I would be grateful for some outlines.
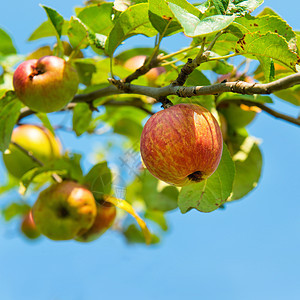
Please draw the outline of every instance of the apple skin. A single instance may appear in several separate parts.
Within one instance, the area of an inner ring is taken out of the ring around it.
[[[61,156],[61,145],[59,140],[55,138],[51,132],[48,129],[34,125],[26,124],[16,127],[13,131],[11,139],[14,143],[15,142],[21,146],[42,162],[45,163],[55,160]],[[3,155],[3,160],[7,170],[10,174],[19,179],[28,171],[33,168],[39,166],[36,162],[35,162],[27,155],[14,145],[10,143],[9,149]]]
[[[147,56],[143,55],[138,55],[140,56],[136,56],[132,57],[125,62],[124,67],[130,70],[134,71],[142,66],[143,66],[144,63]],[[166,71],[164,67],[155,67],[157,68],[153,68],[148,72],[145,75],[148,80],[153,83],[158,77],[158,76]]]
[[[14,73],[13,80],[14,89],[18,97],[26,106],[35,111],[47,113],[60,110],[61,109],[72,100],[77,91],[79,82],[77,71],[71,64],[60,58],[55,56],[45,56],[37,60],[28,60],[20,64]]]
[[[22,221],[21,226],[21,230],[26,237],[30,239],[37,239],[40,235],[40,233],[38,229],[37,228],[32,216],[32,212],[30,209],[29,213],[27,213]]]
[[[96,202],[91,192],[84,186],[72,181],[62,181],[64,182],[54,184],[45,190],[41,192],[32,209],[33,217],[37,227],[42,234],[53,240],[70,240],[80,235],[88,230],[94,223],[97,211]]]
[[[97,204],[97,214],[94,222],[91,228],[76,239],[77,241],[82,242],[89,242],[93,241],[97,239],[107,231],[112,225],[115,219],[116,215],[116,207],[110,203],[104,202],[105,203]]]
[[[221,130],[216,120],[210,112],[203,107],[195,104],[185,104],[181,103],[170,107],[151,116],[145,125],[142,132],[140,149],[143,162],[151,174],[157,178],[167,183],[179,186],[183,186],[195,182],[199,182],[207,178],[214,173],[218,166],[221,158],[223,146],[223,142]]]

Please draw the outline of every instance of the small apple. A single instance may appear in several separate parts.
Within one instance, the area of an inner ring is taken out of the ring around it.
[[[130,70],[134,71],[142,66],[143,66],[144,63],[147,57],[148,56],[142,55],[138,55],[140,56],[136,56],[132,57],[125,62],[124,67]],[[154,83],[158,76],[166,71],[164,67],[155,67],[157,68],[153,68],[148,72],[145,75],[149,82]]]
[[[181,103],[160,111],[152,116],[150,118],[145,125],[141,137],[141,154],[143,162],[151,174],[161,180],[173,185],[182,186],[195,182],[199,182],[207,178],[214,173],[218,166],[221,158],[223,145],[222,135],[221,130],[216,120],[210,112],[205,108],[195,104],[185,104]]]
[[[88,230],[94,223],[97,211],[96,202],[91,192],[84,186],[72,181],[62,181],[64,182],[54,184],[45,190],[41,192],[32,209],[33,217],[37,227],[42,234],[53,240],[70,240],[80,235]]]
[[[19,99],[28,107],[35,111],[48,113],[49,112],[57,111],[61,109],[72,100],[77,91],[79,82],[77,71],[71,64],[60,58],[55,56],[45,56],[37,60],[36,59],[28,60],[20,64],[14,73],[13,80],[14,89]]]
[[[61,145],[59,140],[55,138],[51,132],[48,129],[33,125],[27,124],[19,126],[14,129],[12,134],[11,141],[15,142],[26,150],[43,163],[49,162],[54,160],[60,157],[61,149]],[[35,167],[39,166],[36,162],[20,149],[18,147],[11,143],[8,150],[7,149],[3,155],[4,163],[8,171],[12,175],[17,178],[21,178],[26,172]]]
[[[37,228],[32,216],[32,211],[30,210],[25,216],[21,224],[21,230],[26,237],[30,239],[35,239],[39,237],[40,235],[40,233],[38,229]]]
[[[75,239],[80,242],[89,242],[93,241],[97,239],[106,232],[106,230],[110,228],[112,225],[115,219],[116,215],[116,207],[108,202],[104,202],[100,204],[97,204],[97,214],[94,222],[91,228],[87,231]]]

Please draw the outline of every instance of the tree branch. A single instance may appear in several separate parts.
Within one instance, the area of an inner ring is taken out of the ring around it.
[[[270,94],[280,90],[286,89],[295,85],[300,84],[300,73],[296,73],[269,83],[264,84],[256,83],[250,83],[242,81],[218,83],[210,86],[174,86],[171,84],[164,87],[152,87],[136,85],[125,83],[127,89],[120,88],[113,85],[98,90],[88,94],[80,94],[75,96],[72,102],[68,104],[64,110],[71,110],[77,102],[85,102],[89,103],[99,98],[109,96],[121,94],[134,94],[143,95],[155,98],[156,100],[172,95],[176,95],[183,98],[201,95],[210,95],[219,94],[225,92],[229,92],[252,95],[257,94]],[[36,113],[25,107],[21,112],[19,119],[19,121],[27,116]],[[145,111],[146,113],[145,107],[136,105],[131,102],[124,101],[122,105],[134,106]],[[114,105],[119,101],[109,101],[101,105]],[[292,122],[293,123],[298,125],[298,123]],[[150,114],[150,111],[146,112]]]
[[[262,110],[267,113],[276,118],[281,119],[294,124],[300,126],[300,119],[298,118],[294,118],[292,117],[276,111],[272,109],[261,103],[254,103],[249,101],[241,100],[241,104],[242,103],[250,107],[253,106],[259,107]]]

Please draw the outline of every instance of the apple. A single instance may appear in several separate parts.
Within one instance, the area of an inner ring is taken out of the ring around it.
[[[29,124],[25,124],[17,127],[13,131],[11,140],[19,145],[32,154],[32,155],[43,163],[46,163],[54,160],[60,157],[61,153],[61,145],[59,140],[55,138],[51,132],[47,129],[43,127],[38,126]],[[20,149],[18,147],[11,143],[8,150],[7,149],[3,155],[4,163],[8,171],[12,175],[17,178],[21,178],[26,172],[35,167],[39,166],[37,162],[36,162]]]
[[[70,240],[80,235],[88,230],[94,223],[97,212],[96,202],[91,191],[84,186],[73,181],[62,181],[64,182],[54,184],[45,190],[41,192],[32,209],[33,217],[37,227],[42,234],[53,240]]]
[[[77,71],[71,64],[60,58],[55,56],[45,56],[37,60],[36,59],[28,60],[20,64],[14,73],[13,78],[13,83],[15,91],[18,97],[26,106],[35,111],[48,113],[49,112],[57,111],[61,109],[72,100],[77,91],[79,82]]]
[[[107,229],[111,227],[115,219],[116,215],[116,207],[108,202],[104,202],[100,204],[97,204],[97,214],[94,222],[91,228],[87,231],[78,237],[76,240],[82,242],[89,242],[93,241],[97,239],[106,232]]]
[[[170,184],[178,186],[182,186],[204,180],[214,173],[218,166],[221,158],[223,145],[222,135],[221,130],[216,120],[208,110],[201,106],[194,104],[185,104],[181,103],[158,112],[149,118],[142,131],[140,149],[143,162],[151,174],[157,178]]]
[[[142,66],[143,66],[144,63],[147,57],[148,56],[142,55],[138,55],[140,56],[136,56],[132,57],[125,62],[124,67],[130,70],[134,71]],[[153,68],[148,72],[145,75],[149,82],[154,83],[154,82],[158,77],[158,76],[166,71],[164,67],[155,67],[157,68]]]
[[[21,230],[26,237],[30,239],[35,239],[39,237],[40,235],[40,233],[38,229],[37,228],[32,216],[32,211],[30,210],[25,216],[22,221],[21,226]]]

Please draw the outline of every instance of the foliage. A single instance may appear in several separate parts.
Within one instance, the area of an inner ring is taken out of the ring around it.
[[[34,41],[49,37],[56,37],[56,44],[40,48],[26,56],[37,58],[44,56],[45,51],[51,55],[57,55],[73,63],[77,70],[80,80],[80,88],[72,103],[67,106],[63,113],[67,116],[72,115],[72,130],[77,136],[96,135],[107,131],[109,135],[106,151],[87,173],[83,170],[80,155],[71,151],[55,162],[43,165],[27,172],[18,183],[7,175],[7,182],[0,188],[1,196],[5,197],[21,186],[22,202],[10,203],[1,211],[7,221],[17,215],[23,216],[30,208],[28,199],[39,192],[57,176],[77,181],[88,186],[98,202],[108,195],[126,199],[151,225],[152,243],[158,243],[168,227],[166,215],[170,211],[179,208],[183,214],[194,208],[202,212],[211,212],[245,196],[257,186],[263,164],[258,139],[250,136],[245,128],[258,112],[273,101],[269,96],[239,94],[230,92],[182,98],[177,95],[168,95],[168,99],[174,103],[193,102],[204,106],[211,111],[220,123],[223,132],[224,148],[221,162],[216,172],[205,181],[179,188],[162,183],[143,168],[139,153],[139,141],[144,122],[149,115],[158,110],[157,100],[150,97],[152,91],[146,88],[167,86],[177,79],[188,58],[197,59],[209,48],[210,52],[206,60],[200,60],[196,70],[188,76],[184,86],[208,86],[215,83],[242,80],[254,83],[268,83],[295,73],[299,70],[299,33],[294,31],[283,19],[269,8],[256,15],[251,12],[262,4],[263,0],[213,0],[194,5],[185,0],[169,0],[127,1],[118,0],[111,2],[88,1],[85,6],[75,8],[76,15],[67,20],[54,9],[42,5],[47,18],[31,35],[27,41]],[[14,68],[23,58],[16,50],[8,33],[0,28],[0,64],[2,71],[0,78],[0,151],[5,152],[8,148],[13,128],[20,122],[33,122],[32,113],[20,103],[12,89],[11,82]],[[166,71],[151,83],[138,71],[132,83],[144,87],[141,93],[133,95],[120,87],[118,92],[112,93],[107,92],[112,83],[108,78],[128,80],[133,72],[123,67],[125,60],[138,55],[148,55],[144,68],[164,66]],[[120,212],[112,229],[121,233],[129,243],[145,243],[142,233],[125,213]],[[190,38],[190,46],[172,53],[160,47],[161,40],[183,34]],[[134,48],[124,51],[122,46],[131,36],[143,35],[154,40],[154,48]],[[299,106],[299,85],[285,90],[278,90],[274,95],[295,106]],[[61,129],[56,122],[55,113],[49,115],[38,113],[37,117],[43,125],[53,132]],[[109,151],[121,153],[122,159],[116,170],[112,163],[106,161]],[[234,56],[240,56],[237,66],[231,63]],[[91,153],[85,153],[84,158],[91,157]]]

